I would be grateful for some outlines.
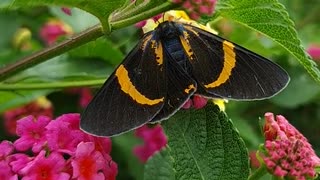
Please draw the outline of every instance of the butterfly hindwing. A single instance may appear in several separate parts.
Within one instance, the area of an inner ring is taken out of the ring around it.
[[[188,56],[193,69],[192,73],[198,84],[198,92],[206,96],[213,97],[218,97],[230,99],[248,100],[269,98],[274,95],[286,86],[289,80],[287,73],[282,68],[271,61],[244,48],[206,31],[196,27],[187,24],[183,24],[183,37],[180,38]],[[189,52],[186,51],[190,48]]]
[[[125,59],[122,64],[120,64],[112,75],[108,79],[87,107],[81,118],[81,122],[80,125],[82,129],[90,133],[101,136],[110,136],[122,133],[140,126],[151,120],[160,110],[164,104],[166,92],[166,69],[163,64],[162,45],[153,40],[152,39],[152,34],[150,33],[145,35],[143,39],[139,43],[129,54]]]

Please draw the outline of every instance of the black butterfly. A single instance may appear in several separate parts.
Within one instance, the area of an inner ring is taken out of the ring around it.
[[[89,133],[100,136],[113,136],[136,128],[148,122],[154,122],[169,118],[195,93],[207,97],[240,100],[253,100],[269,98],[283,89],[289,81],[289,76],[283,69],[271,61],[240,46],[202,29],[192,25],[170,21],[164,21],[154,30],[146,34],[107,80],[83,113],[81,119],[81,129]]]

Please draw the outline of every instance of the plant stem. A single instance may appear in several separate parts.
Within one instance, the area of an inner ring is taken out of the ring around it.
[[[28,68],[45,61],[49,59],[64,53],[76,47],[80,46],[97,38],[102,36],[103,35],[103,31],[102,30],[101,25],[96,25],[92,27],[66,40],[62,42],[52,46],[39,51],[18,61],[14,63],[4,67],[5,68],[0,69],[0,81],[4,80],[9,77]]]
[[[248,180],[256,180],[262,177],[263,176],[267,173],[267,170],[265,166],[266,165],[262,165],[248,177]]]
[[[18,90],[16,89],[23,90],[33,90],[38,89],[36,90],[43,89],[59,89],[75,87],[94,86],[98,86],[104,83],[105,79],[99,79],[97,80],[91,80],[77,81],[61,82],[41,83],[24,83],[8,84],[0,83],[0,91],[5,91]]]

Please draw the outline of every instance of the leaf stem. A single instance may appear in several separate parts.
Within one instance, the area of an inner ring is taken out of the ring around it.
[[[20,90],[33,90],[38,89],[36,90],[43,89],[59,89],[75,87],[82,87],[86,86],[88,87],[95,86],[99,86],[103,84],[105,80],[105,78],[101,79],[92,80],[74,81],[60,82],[40,83],[22,83],[10,84],[0,83],[0,91],[10,91],[19,89]]]
[[[256,180],[260,178],[266,174],[267,173],[267,169],[265,165],[262,165],[248,177],[248,180]]]

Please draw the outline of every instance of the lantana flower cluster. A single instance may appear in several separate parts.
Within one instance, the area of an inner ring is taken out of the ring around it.
[[[109,138],[95,137],[82,132],[79,128],[80,114],[65,114],[53,120],[45,116],[40,116],[36,118],[32,116],[28,116],[18,121],[17,122],[17,134],[19,137],[15,142],[3,141],[0,144],[0,175],[1,179],[7,179],[11,180],[20,179],[24,180],[33,179],[57,179],[61,180],[68,179],[106,179],[110,180],[115,179],[117,172],[117,165],[110,156],[111,146],[111,141]]]
[[[265,151],[266,149],[265,157],[263,157],[264,162],[268,170],[274,175],[280,177],[286,177],[294,179],[302,180],[316,177],[315,167],[320,166],[320,159],[316,155],[314,151],[306,138],[293,126],[281,115],[276,116],[275,120],[273,113],[266,113],[265,118],[266,122],[264,127],[265,143]]]
[[[173,3],[177,3],[182,4],[182,6],[187,12],[192,19],[197,20],[202,15],[207,15],[209,16],[213,14],[215,7],[216,1],[218,0],[172,0]]]

